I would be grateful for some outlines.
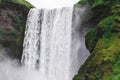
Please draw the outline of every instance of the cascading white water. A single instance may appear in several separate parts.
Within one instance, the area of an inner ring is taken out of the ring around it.
[[[40,28],[39,23],[40,23],[39,14],[39,10],[35,9],[31,9],[28,15],[28,20],[27,21],[25,34],[23,48],[24,48],[23,53],[22,62],[26,65],[24,66],[31,67],[35,67],[37,62],[38,59],[39,61],[39,51],[40,53],[38,46],[39,48],[40,42],[39,43],[40,38],[40,34],[39,36],[40,32]]]
[[[24,42],[23,47],[23,53],[21,62],[28,68],[37,69],[40,73],[41,74],[42,74],[46,77],[39,79],[42,80],[72,80],[72,78],[75,74],[79,68],[80,66],[85,60],[88,57],[89,53],[84,54],[83,51],[81,54],[79,50],[81,50],[80,34],[78,30],[77,30],[79,25],[78,24],[80,20],[81,19],[73,16],[74,7],[63,7],[65,8],[51,9],[31,9],[28,15],[28,17],[26,27]],[[81,62],[81,60],[84,55],[84,58]],[[81,57],[78,55],[82,54],[82,56]],[[76,18],[77,22],[74,21]],[[78,59],[81,58],[80,60]]]
[[[44,19],[42,24],[41,35],[41,43],[40,60],[40,71],[45,73],[49,75],[49,79],[52,80],[70,80],[68,74],[69,76],[70,70],[69,71],[70,66],[69,61],[70,61],[70,57],[71,43],[71,34],[72,16],[73,8],[60,8],[62,9],[46,10],[44,11],[44,15],[43,19]]]
[[[35,67],[39,68],[40,72],[44,73],[48,78],[50,80],[70,80],[68,75],[70,74],[70,63],[71,45],[71,38],[72,30],[71,32],[72,18],[73,8],[62,8],[60,9],[54,9],[50,10],[44,9],[46,10],[38,9],[31,9],[28,16],[27,26],[26,29],[24,43],[24,49],[23,54],[22,61],[27,67],[31,67],[35,68]]]

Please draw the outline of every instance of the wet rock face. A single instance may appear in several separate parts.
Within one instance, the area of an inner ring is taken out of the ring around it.
[[[15,29],[17,26],[16,22],[15,24],[12,18],[11,17],[12,14],[15,14],[11,11],[7,10],[2,10],[1,8],[0,13],[0,29],[3,29],[8,31],[11,30],[17,30]]]
[[[28,12],[30,8],[28,8],[24,5],[22,5],[18,3],[17,4],[13,2],[10,0],[8,1],[10,2],[2,0],[2,2],[0,2],[0,45],[1,45],[6,48],[8,49],[8,54],[12,57],[20,59],[22,52],[22,44],[24,35],[24,31],[27,17]]]
[[[15,40],[16,37],[16,35],[14,34],[15,31],[16,33],[18,32],[17,27],[18,27],[17,23],[14,22],[13,18],[11,17],[11,15],[16,14],[12,11],[11,10],[0,9],[0,43],[3,44],[3,46],[7,46],[7,44],[8,44],[8,47],[12,43],[12,39]],[[9,42],[11,42],[9,43]],[[6,43],[8,43],[6,44]],[[4,44],[5,44],[5,45]]]
[[[19,35],[17,35],[19,32],[19,28],[18,30],[19,26],[18,23],[14,21],[13,16],[13,15],[17,15],[16,12],[13,11],[9,9],[0,9],[0,43],[3,47],[8,48],[10,48],[8,53],[9,53],[10,56],[16,56],[16,55],[11,53],[13,53],[13,49],[14,51],[17,47],[16,42],[17,36]],[[15,45],[16,47],[16,48],[14,47]]]

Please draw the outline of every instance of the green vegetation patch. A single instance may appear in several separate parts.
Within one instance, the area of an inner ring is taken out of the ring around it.
[[[114,13],[111,15],[106,17],[99,22],[98,26],[89,32],[87,33],[86,38],[87,48],[91,51],[92,48],[93,50],[90,56],[85,63],[80,69],[78,75],[75,76],[73,80],[119,80],[120,78],[120,21],[119,8],[116,8],[117,11],[111,11]],[[98,3],[100,4],[103,2],[101,1]],[[98,38],[95,40],[93,39]],[[91,46],[95,45],[94,46],[94,47]],[[108,4],[107,2],[106,4]]]
[[[101,6],[102,5],[109,6],[113,6],[119,3],[120,1],[118,0],[80,0],[79,4],[84,3],[88,3],[92,6],[91,7]]]
[[[34,6],[28,2],[24,0],[0,0],[0,4],[10,3],[17,4],[21,6],[24,6],[28,8],[33,8]],[[6,5],[7,7],[7,4]]]

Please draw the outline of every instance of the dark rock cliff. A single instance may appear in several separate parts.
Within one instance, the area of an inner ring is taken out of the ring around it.
[[[18,1],[14,0],[0,0],[0,45],[1,45],[6,48],[8,49],[8,53],[7,51],[8,55],[10,55],[12,57],[20,59],[22,52],[22,46],[24,33],[25,25],[27,17],[27,15],[29,11],[30,8],[33,8],[33,6],[27,2],[23,0],[19,1],[19,0]]]

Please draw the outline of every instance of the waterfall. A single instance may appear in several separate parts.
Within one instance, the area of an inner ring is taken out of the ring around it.
[[[45,76],[47,78],[42,78],[39,80],[72,80],[72,78],[77,72],[80,66],[85,60],[88,56],[90,54],[86,53],[85,54],[81,51],[81,44],[83,44],[80,39],[80,35],[78,27],[80,27],[80,23],[78,26],[77,24],[81,22],[79,16],[76,16],[74,7],[62,7],[64,8],[48,9],[31,9],[29,12],[27,21],[26,26],[24,42],[23,47],[23,53],[21,61],[24,66],[29,69],[35,69]],[[75,21],[73,20],[77,20],[77,22]],[[84,56],[84,60],[83,58]]]

